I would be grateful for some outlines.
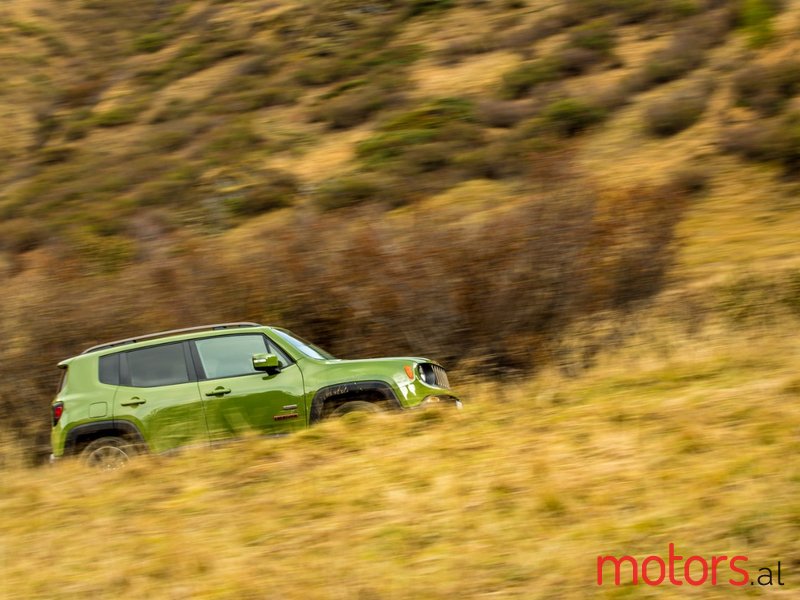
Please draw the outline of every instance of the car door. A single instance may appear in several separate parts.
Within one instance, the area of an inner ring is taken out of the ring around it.
[[[303,378],[299,366],[261,333],[248,333],[209,337],[192,341],[192,350],[200,381],[199,387],[203,398],[210,439],[215,441],[231,437],[237,437],[249,432],[264,434],[278,434],[301,428],[307,423]],[[253,354],[276,354],[279,359],[280,369],[272,372],[256,371],[253,367],[252,360]]]
[[[199,391],[197,379],[187,342],[175,342],[145,347],[120,353],[120,384],[115,394],[113,415],[115,420],[128,420],[138,427],[152,451],[161,452],[183,446],[198,444],[207,445],[209,441],[203,401]]]

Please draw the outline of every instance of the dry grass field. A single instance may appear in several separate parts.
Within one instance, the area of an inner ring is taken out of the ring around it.
[[[794,459],[800,443],[800,410],[797,405],[800,346],[795,334],[767,327],[733,331],[713,325],[689,339],[679,326],[650,326],[647,335],[633,339],[581,376],[569,379],[550,371],[530,381],[509,384],[487,383],[464,372],[462,389],[469,401],[462,413],[432,412],[333,421],[284,440],[250,439],[219,450],[187,452],[173,457],[145,457],[120,472],[93,473],[72,462],[38,470],[13,466],[13,455],[3,455],[0,502],[4,598],[123,597],[178,598],[318,598],[323,599],[681,597],[726,598],[741,591],[726,585],[695,588],[597,585],[595,567],[598,554],[665,555],[670,541],[685,555],[745,554],[748,568],[782,566],[786,588],[763,588],[766,596],[794,597],[798,583],[800,524],[800,474]]]

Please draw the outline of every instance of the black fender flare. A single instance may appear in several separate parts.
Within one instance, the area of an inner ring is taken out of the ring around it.
[[[79,425],[71,429],[67,434],[64,447],[64,456],[75,453],[78,441],[81,437],[106,432],[110,435],[115,434],[119,435],[120,433],[130,438],[137,444],[145,445],[144,438],[139,430],[133,423],[123,420],[103,420]]]
[[[391,386],[385,381],[371,381],[348,382],[327,386],[319,389],[315,394],[312,400],[309,415],[309,424],[313,424],[322,420],[324,404],[331,397],[360,392],[376,392],[380,395],[382,400],[389,402],[393,407],[398,409],[403,408]]]

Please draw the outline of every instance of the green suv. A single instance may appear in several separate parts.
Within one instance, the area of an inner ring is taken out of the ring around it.
[[[355,411],[373,412],[445,404],[462,405],[450,388],[445,370],[435,362],[420,358],[385,358],[343,361],[284,329],[251,323],[235,323],[205,326],[146,335],[95,346],[58,364],[64,370],[58,394],[52,404],[52,459],[78,454],[87,464],[109,468],[116,467],[138,451],[164,452],[188,445],[209,445],[251,431],[267,435],[283,434],[309,426],[317,421]]]

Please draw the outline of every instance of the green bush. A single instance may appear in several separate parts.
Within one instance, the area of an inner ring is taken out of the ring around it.
[[[262,78],[251,76],[246,77],[240,76],[227,83],[216,90],[212,98],[204,107],[205,111],[212,114],[227,114],[248,112],[274,106],[293,104],[299,96],[299,90],[294,86],[287,84],[275,84],[265,83]]]
[[[761,47],[771,42],[775,35],[772,19],[781,7],[781,2],[774,0],[740,0],[738,10],[738,22],[748,34],[751,47]]]
[[[226,204],[234,215],[245,217],[255,215],[291,205],[299,191],[299,183],[296,177],[288,171],[269,169],[258,173],[257,181],[253,184],[243,188],[226,199]]]
[[[148,32],[139,35],[134,39],[133,46],[134,51],[138,53],[154,53],[166,46],[169,38],[164,32]]]
[[[220,129],[215,131],[213,136],[206,148],[207,154],[218,155],[224,160],[229,160],[239,154],[245,153],[256,148],[265,141],[255,130],[251,121],[243,118],[230,124],[226,124]]]
[[[410,0],[407,11],[408,16],[415,16],[430,12],[444,10],[451,8],[455,5],[455,0]]]
[[[410,129],[397,131],[379,132],[358,143],[356,150],[356,156],[369,166],[376,167],[392,159],[400,156],[410,147],[432,141],[437,138],[437,131],[425,129]]]
[[[375,133],[358,144],[356,150],[357,157],[369,168],[380,168],[406,154],[414,147],[435,142],[448,142],[453,148],[475,142],[480,135],[474,105],[469,101],[458,98],[445,98],[428,103],[410,111],[398,114],[388,119],[376,129]]]
[[[217,41],[194,41],[181,46],[175,56],[162,64],[145,68],[136,73],[137,78],[154,88],[158,88],[207,68],[224,59],[243,54],[249,49],[249,41],[240,39]]]
[[[614,47],[616,42],[616,33],[612,23],[608,19],[603,18],[593,20],[577,27],[570,32],[567,43],[569,47],[581,48],[597,52],[603,54],[609,54]]]
[[[541,113],[541,118],[544,124],[558,135],[565,137],[571,137],[583,131],[587,128],[603,120],[606,115],[604,110],[591,102],[578,98],[565,98],[549,104]]]
[[[91,120],[91,124],[95,126],[107,128],[122,126],[135,122],[143,107],[141,104],[129,104],[117,106],[104,112],[94,114]]]
[[[343,208],[378,200],[384,199],[385,186],[380,183],[375,177],[362,174],[352,174],[330,180],[321,185],[314,195],[316,205],[325,210],[330,210]]]
[[[543,58],[524,63],[505,73],[502,80],[501,91],[502,96],[507,99],[515,99],[523,97],[540,84],[557,80],[563,77],[560,64],[552,58]]]
[[[331,84],[349,78],[362,77],[368,73],[378,74],[391,73],[397,76],[403,68],[416,62],[423,54],[423,47],[415,44],[392,46],[386,47],[386,40],[373,42],[367,41],[355,42],[351,45],[342,44],[331,49],[326,49],[321,56],[312,54],[303,61],[301,67],[294,72],[294,80],[304,86],[315,86]]]
[[[440,130],[454,123],[476,123],[475,109],[473,101],[461,98],[450,97],[432,101],[410,111],[399,114],[389,119],[379,127],[378,131],[393,131],[414,130],[418,129],[432,131]]]
[[[184,121],[174,122],[152,128],[144,140],[144,145],[148,151],[167,153],[176,151],[184,147],[196,138],[203,130],[207,129],[209,125],[203,121],[195,119]]]

